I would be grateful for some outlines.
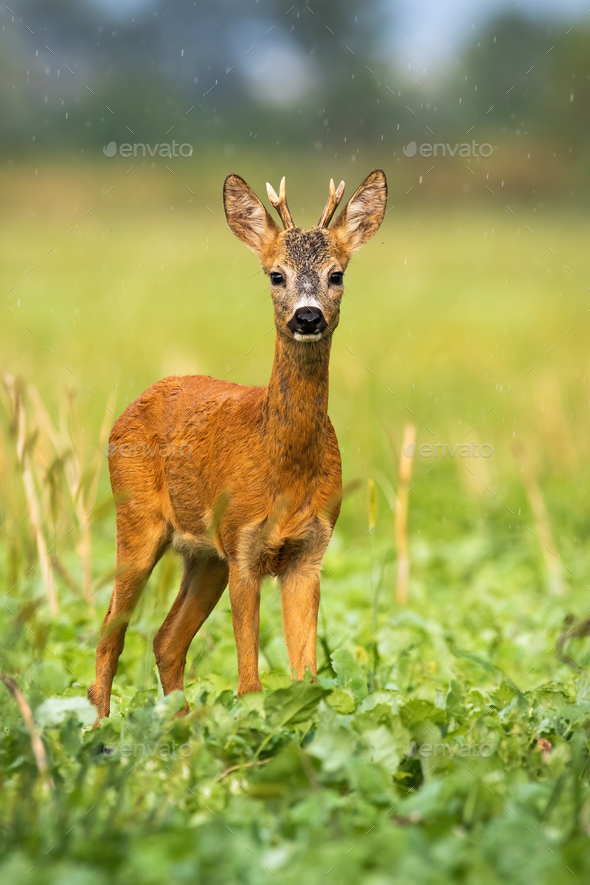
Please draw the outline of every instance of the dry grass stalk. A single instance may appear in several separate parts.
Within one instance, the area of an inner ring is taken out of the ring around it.
[[[368,502],[368,518],[369,530],[374,529],[377,519],[377,499],[375,482],[372,477],[367,480]]]
[[[47,544],[44,533],[42,520],[40,499],[38,494],[34,476],[31,453],[36,441],[36,434],[27,434],[26,417],[22,390],[12,375],[4,375],[4,383],[7,391],[12,412],[12,420],[17,436],[17,443],[16,450],[18,467],[21,471],[29,515],[35,538],[39,561],[39,565],[52,616],[56,617],[58,613],[58,603],[54,576],[51,562],[47,555]]]
[[[54,786],[53,781],[49,772],[45,748],[35,725],[31,708],[19,688],[15,680],[11,677],[0,674],[0,681],[4,684],[15,700],[21,713],[24,723],[30,735],[32,749],[39,773],[46,788],[52,789]]]
[[[552,460],[555,465],[561,469],[565,466],[571,470],[576,469],[583,454],[583,450],[579,445],[580,438],[585,438],[582,433],[576,435],[569,417],[569,411],[564,402],[563,391],[557,376],[554,371],[546,371],[535,378],[534,393],[539,436],[544,439],[544,454]]]
[[[95,608],[92,579],[91,534],[91,513],[96,504],[99,479],[104,460],[103,448],[108,438],[114,406],[114,394],[110,397],[99,434],[96,450],[89,466],[86,468],[81,435],[75,432],[76,418],[74,394],[68,393],[67,408],[62,410],[58,430],[51,418],[37,389],[31,385],[30,394],[39,423],[52,443],[58,457],[63,459],[63,471],[74,508],[78,524],[79,535],[76,549],[82,564],[84,595],[93,613]],[[56,563],[58,570],[63,573],[63,568]]]
[[[410,423],[405,425],[399,464],[399,480],[396,500],[395,519],[395,529],[398,564],[397,577],[397,602],[401,605],[406,604],[408,596],[410,563],[409,559],[407,533],[407,520],[409,500],[408,496],[411,477],[413,457],[412,453],[415,446],[416,429],[414,424]]]
[[[564,594],[563,570],[557,551],[556,543],[552,533],[548,512],[529,456],[526,447],[521,443],[514,445],[513,450],[516,459],[521,468],[521,473],[528,501],[532,511],[538,540],[546,563],[549,575],[549,589],[555,596]]]

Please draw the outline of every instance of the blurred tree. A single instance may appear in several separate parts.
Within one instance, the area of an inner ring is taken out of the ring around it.
[[[503,14],[488,24],[477,46],[466,51],[452,81],[444,84],[445,95],[441,103],[447,108],[452,103],[457,114],[457,95],[462,99],[461,114],[464,120],[470,114],[474,122],[485,121],[486,128],[499,130],[507,134],[517,134],[525,130],[539,136],[560,142],[579,143],[588,130],[590,107],[590,29],[582,23],[565,36],[563,23],[554,21],[535,21],[516,14]]]
[[[291,17],[290,31],[301,50],[311,58],[319,73],[317,86],[311,99],[309,110],[317,132],[317,120],[321,119],[327,135],[331,133],[338,138],[355,136],[355,140],[363,141],[374,137],[376,130],[383,126],[384,108],[380,106],[382,90],[381,77],[383,71],[381,35],[390,28],[390,17],[379,0],[361,4],[352,0],[318,0],[313,5],[313,13],[307,7]]]
[[[273,129],[278,117],[293,139],[308,129],[317,135],[318,117],[347,131],[351,126],[371,129],[377,112],[376,79],[367,69],[385,12],[381,0],[320,1],[310,5],[234,0],[163,0],[146,3],[127,16],[107,6],[64,0],[26,0],[9,26],[12,46],[16,42],[18,50],[3,55],[5,70],[13,74],[28,108],[28,127],[41,129],[46,142],[87,142],[98,125],[105,140],[116,135],[122,118],[133,129],[147,123],[151,136],[156,126],[169,126],[195,107],[188,125],[205,136],[209,129],[212,135],[222,126],[234,130],[234,137],[242,137],[255,126]],[[22,119],[12,114],[10,75],[4,78],[0,91],[4,133],[22,125]],[[106,104],[114,113],[115,120],[104,114]]]
[[[505,13],[489,22],[476,46],[467,47],[453,65],[429,81],[413,83],[385,63],[384,40],[392,31],[392,7],[382,0],[311,0],[294,4],[288,0],[146,0],[128,13],[98,2],[81,3],[76,0],[24,0],[0,33],[0,136],[5,149],[62,146],[75,150],[129,138],[129,128],[137,141],[161,142],[174,125],[174,137],[198,145],[207,142],[245,143],[253,133],[271,143],[358,149],[364,142],[375,146],[385,132],[391,146],[401,137],[397,124],[407,105],[413,108],[412,127],[423,132],[427,124],[439,139],[452,138],[478,123],[478,135],[490,139],[527,133],[587,155],[586,136],[590,106],[590,29],[582,22],[566,35],[562,23]]]

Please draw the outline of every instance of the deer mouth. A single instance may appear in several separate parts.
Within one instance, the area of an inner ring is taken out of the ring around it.
[[[298,341],[305,342],[314,342],[319,341],[323,337],[323,333],[319,331],[311,333],[303,333],[296,331],[293,334],[294,339]]]

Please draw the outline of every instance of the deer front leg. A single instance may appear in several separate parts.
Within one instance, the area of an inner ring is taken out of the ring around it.
[[[320,599],[320,588],[319,577],[303,570],[299,572],[288,573],[280,579],[282,598],[283,627],[291,671],[294,671],[297,678],[302,679],[307,667],[315,676],[317,672],[316,659],[316,645],[317,623]]]
[[[260,578],[246,577],[239,573],[237,567],[230,567],[229,578],[229,592],[234,633],[237,651],[238,671],[238,697],[249,692],[262,690],[258,669],[259,637]]]

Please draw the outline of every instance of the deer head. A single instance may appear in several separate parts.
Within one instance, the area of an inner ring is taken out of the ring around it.
[[[317,226],[306,230],[295,227],[286,199],[284,177],[281,182],[279,194],[267,183],[268,196],[283,222],[284,230],[279,228],[256,195],[240,176],[233,174],[226,178],[224,186],[224,204],[228,225],[235,235],[259,256],[263,270],[270,278],[277,334],[284,339],[299,342],[304,346],[331,335],[338,325],[344,273],[352,252],[356,251],[376,233],[384,217],[387,198],[387,184],[383,170],[376,170],[369,174],[352,196],[331,227],[330,222],[341,200],[344,190],[344,181],[336,189],[331,179],[328,199]]]

